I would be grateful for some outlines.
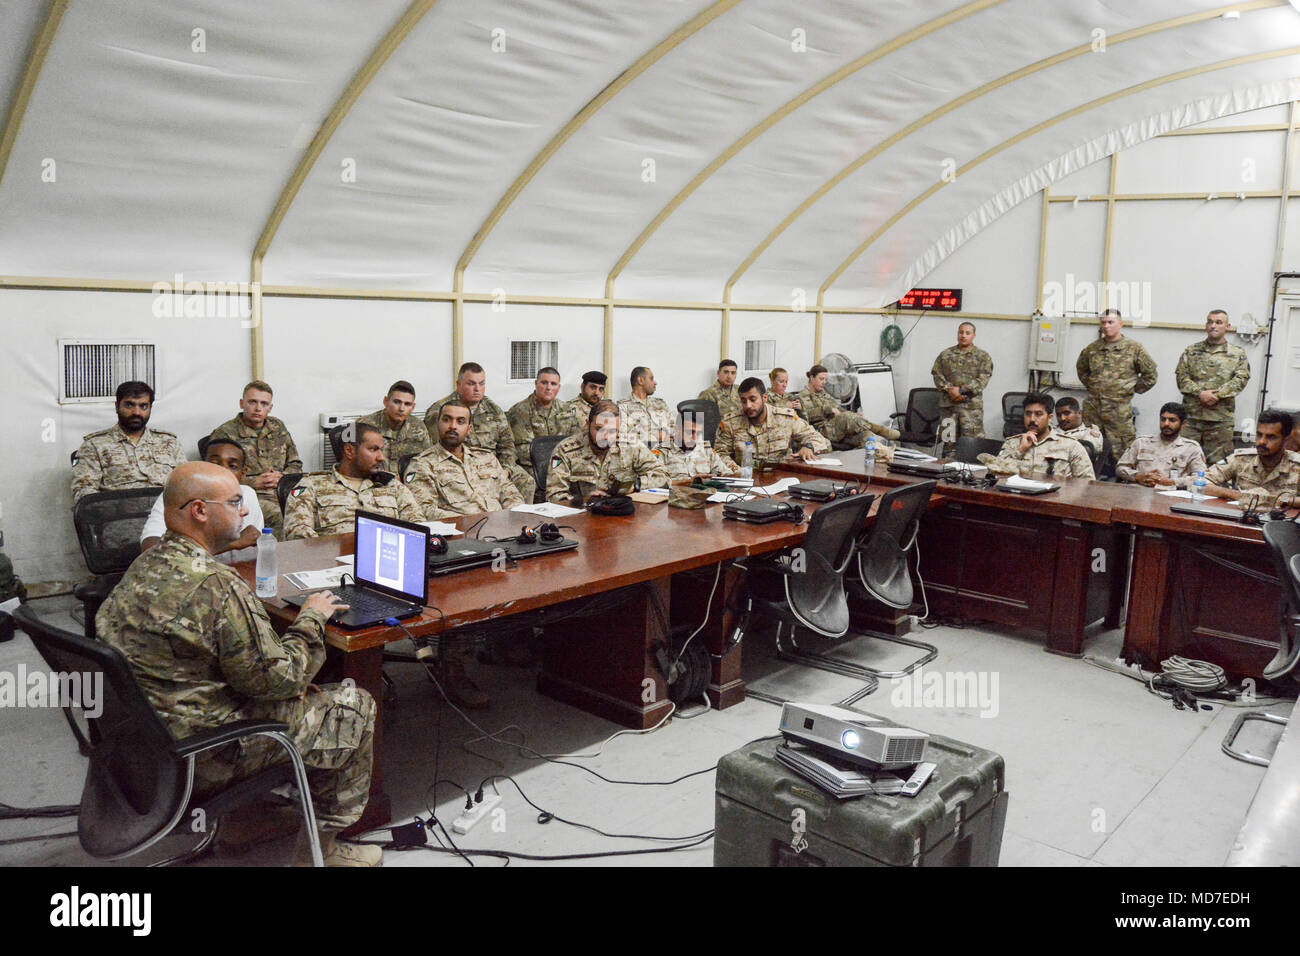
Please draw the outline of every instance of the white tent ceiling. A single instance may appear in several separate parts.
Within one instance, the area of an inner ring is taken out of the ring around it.
[[[873,307],[889,303],[977,230],[1044,185],[1114,151],[1170,129],[1300,97],[1300,12],[1272,0],[1238,4],[1239,19],[1222,20],[1216,0],[802,0],[367,0],[84,0],[66,3],[8,0],[0,5],[0,114],[21,116],[10,156],[0,152],[0,274],[156,281],[181,271],[188,280],[246,280],[259,236],[269,240],[262,281],[288,285],[448,290],[462,262],[466,292],[601,296],[613,271],[617,297],[717,302],[733,277],[735,302],[785,302],[797,287],[832,304]],[[32,54],[52,12],[58,20],[44,62]],[[398,43],[384,44],[394,29],[412,23]],[[942,181],[946,160],[959,171],[953,183]],[[28,102],[19,95],[25,76],[34,81]],[[302,164],[301,189],[287,188]]]

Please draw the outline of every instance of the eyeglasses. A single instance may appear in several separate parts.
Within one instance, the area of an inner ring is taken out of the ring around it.
[[[197,502],[216,504],[225,504],[237,509],[241,507],[243,503],[242,495],[232,499],[191,499],[178,507],[178,510],[185,510],[191,504]]]

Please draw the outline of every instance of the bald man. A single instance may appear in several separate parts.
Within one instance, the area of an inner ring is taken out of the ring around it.
[[[166,531],[157,545],[140,555],[102,606],[95,620],[101,640],[123,652],[148,700],[177,739],[246,719],[266,719],[284,722],[307,767],[326,866],[375,866],[383,861],[380,848],[339,843],[337,833],[358,820],[368,800],[376,704],[366,690],[336,685],[319,688],[309,683],[325,660],[323,629],[331,613],[346,608],[328,591],[312,595],[283,635],[277,635],[263,606],[239,574],[213,556],[238,538],[245,510],[238,481],[230,471],[214,464],[193,462],[174,469],[164,489]],[[289,758],[271,738],[252,737],[196,757],[194,792],[198,798]],[[295,862],[310,862],[305,839],[300,841]]]

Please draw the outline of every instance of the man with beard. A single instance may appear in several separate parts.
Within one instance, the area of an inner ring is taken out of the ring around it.
[[[1101,452],[1104,442],[1102,432],[1098,426],[1084,423],[1079,401],[1069,395],[1057,401],[1055,408],[1057,420],[1055,431],[1059,434],[1091,445],[1095,453]]]
[[[1181,435],[1186,416],[1185,406],[1176,402],[1165,403],[1160,410],[1160,435],[1138,437],[1117,463],[1115,471],[1117,479],[1122,482],[1133,482],[1149,487],[1161,486],[1186,488],[1197,472],[1206,469],[1206,458],[1200,446],[1194,441]]]
[[[1300,454],[1284,449],[1285,442],[1292,429],[1292,417],[1284,411],[1269,409],[1260,414],[1256,427],[1256,443],[1254,449],[1240,449],[1207,470],[1207,494],[1231,500],[1260,496],[1260,507],[1268,507],[1282,494],[1295,494],[1300,484]]]
[[[472,432],[471,413],[467,405],[459,400],[448,400],[439,409],[436,421],[438,444],[414,458],[409,464],[406,477],[407,486],[422,510],[426,520],[436,520],[462,515],[507,510],[525,502],[492,451],[473,447],[467,443]]]
[[[715,448],[720,457],[729,457],[738,464],[743,464],[743,451],[747,443],[752,444],[754,468],[774,465],[794,457],[810,460],[831,450],[829,442],[809,424],[798,417],[793,410],[769,405],[766,400],[766,388],[758,377],[749,377],[739,385],[740,412],[724,419],[719,428]]]
[[[549,468],[546,495],[547,501],[568,505],[574,497],[572,490],[575,486],[584,502],[608,495],[630,493],[638,482],[645,488],[665,487],[667,483],[667,475],[659,459],[643,445],[619,442],[620,413],[618,405],[611,401],[601,401],[592,408],[585,431],[567,438],[556,446]]]
[[[997,457],[983,453],[977,457],[992,473],[1002,475],[1018,475],[1022,477],[1073,477],[1096,479],[1089,456],[1080,442],[1053,431],[1052,424],[1053,399],[1044,393],[1029,393],[1023,402],[1025,433],[1006,439]]]
[[[355,511],[362,510],[412,522],[424,520],[420,507],[409,490],[383,469],[385,440],[379,430],[373,426],[356,422],[346,425],[342,434],[338,463],[330,472],[318,472],[305,476],[294,488],[287,501],[284,522],[284,540],[342,533],[353,530]]]
[[[674,443],[654,450],[654,454],[660,458],[670,480],[678,480],[704,476],[737,476],[741,469],[729,458],[720,456],[703,439],[703,424],[700,417],[683,411],[676,416],[676,439]]]
[[[148,384],[140,381],[127,381],[118,386],[115,397],[118,422],[113,427],[84,436],[73,467],[71,488],[74,504],[83,497],[96,492],[164,485],[171,472],[187,460],[175,433],[147,428],[155,393]]]
[[[564,403],[570,410],[573,421],[572,433],[582,433],[586,428],[591,409],[604,398],[607,378],[603,372],[592,370],[583,374],[578,396]]]

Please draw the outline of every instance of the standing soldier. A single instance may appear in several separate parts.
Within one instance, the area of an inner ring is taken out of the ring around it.
[[[1121,458],[1135,436],[1132,403],[1133,395],[1147,392],[1155,385],[1158,376],[1156,364],[1144,348],[1134,340],[1123,336],[1123,321],[1118,309],[1107,309],[1100,318],[1101,337],[1083,349],[1076,363],[1077,375],[1089,394],[1083,405],[1084,421],[1099,425],[1111,444],[1112,453],[1116,459]]]
[[[74,504],[84,496],[97,492],[163,485],[174,468],[187,460],[174,433],[147,428],[155,392],[146,382],[132,381],[120,384],[115,392],[117,421],[113,427],[86,435],[78,451],[72,474],[72,492]]]
[[[974,345],[976,330],[973,322],[963,321],[957,329],[957,344],[942,351],[935,360],[931,372],[936,388],[940,389],[940,433],[944,438],[944,453],[951,452],[958,437],[984,437],[983,391],[987,386],[993,371],[993,363],[990,354]]]
[[[401,380],[390,386],[381,409],[358,419],[359,423],[374,426],[386,441],[385,458],[393,473],[397,473],[400,460],[404,457],[417,455],[431,447],[432,441],[428,430],[422,421],[410,416],[415,406],[415,389],[409,382]]]
[[[819,364],[811,367],[807,372],[808,384],[797,396],[809,423],[831,443],[843,443],[853,448],[861,448],[865,446],[868,435],[872,432],[891,441],[900,438],[898,430],[871,422],[858,413],[843,409],[838,401],[825,390],[829,370]]]
[[[567,436],[575,432],[578,426],[572,404],[556,400],[562,380],[557,369],[545,366],[537,374],[534,393],[510,408],[507,417],[515,444],[517,463],[536,483],[531,454],[531,444],[534,438],[562,435]]]
[[[1202,446],[1207,462],[1219,462],[1232,453],[1234,425],[1235,396],[1243,390],[1250,377],[1249,361],[1243,348],[1226,342],[1229,321],[1226,312],[1217,309],[1208,313],[1206,321],[1207,340],[1192,344],[1184,350],[1176,368],[1176,380],[1187,414],[1183,436],[1197,442]]]
[[[738,367],[734,360],[724,359],[719,363],[716,382],[698,395],[698,399],[713,401],[718,407],[722,421],[726,420],[729,416],[740,412],[739,396],[735,384]]]
[[[269,415],[273,407],[273,391],[267,382],[254,380],[246,385],[240,401],[240,414],[212,431],[212,437],[234,439],[244,448],[247,476],[244,481],[255,490],[267,524],[279,535],[282,525],[282,514],[276,495],[276,489],[283,474],[302,473],[302,461],[291,436],[283,421]]]

